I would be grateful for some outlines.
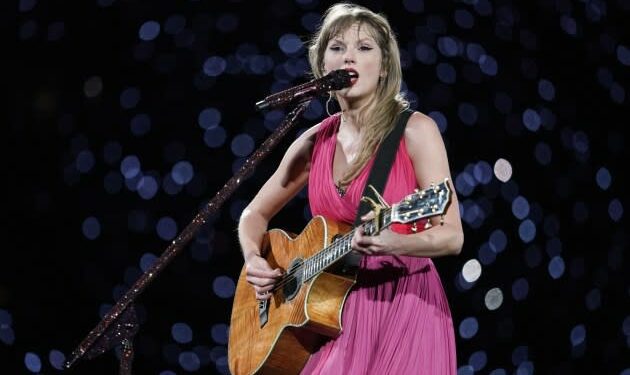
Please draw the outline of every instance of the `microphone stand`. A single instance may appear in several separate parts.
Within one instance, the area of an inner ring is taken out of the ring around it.
[[[285,118],[281,124],[245,162],[238,172],[233,176],[227,182],[183,230],[154,263],[142,275],[117,302],[71,354],[71,358],[63,366],[68,369],[84,356],[91,359],[119,345],[122,346],[119,371],[119,375],[131,375],[132,360],[134,356],[133,339],[139,328],[139,324],[133,303],[139,295],[175,257],[180,253],[211,215],[218,211],[224,203],[253,171],[260,161],[265,158],[295,124],[298,118],[310,103],[310,98],[298,102],[296,106]]]

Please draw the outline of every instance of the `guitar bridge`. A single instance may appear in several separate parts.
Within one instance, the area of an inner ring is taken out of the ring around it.
[[[262,328],[268,321],[268,314],[269,306],[268,304],[269,300],[260,300],[258,304],[258,312],[260,324],[260,328]]]

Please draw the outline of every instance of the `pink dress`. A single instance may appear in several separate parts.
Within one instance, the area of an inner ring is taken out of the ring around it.
[[[457,374],[454,332],[450,310],[439,276],[431,259],[427,258],[403,256],[365,256],[360,266],[356,284],[346,301],[342,316],[343,331],[339,337],[326,343],[312,355],[301,374],[339,374],[354,375],[377,374]],[[308,186],[308,194],[312,215],[321,215],[336,221],[353,223],[364,186],[373,162],[373,158],[347,188],[345,195],[341,197],[336,191],[332,175],[332,170],[339,116],[332,116],[323,121],[318,132],[314,148]],[[411,160],[408,155],[403,137],[398,149],[383,196],[388,203],[396,203],[416,188],[417,184]]]

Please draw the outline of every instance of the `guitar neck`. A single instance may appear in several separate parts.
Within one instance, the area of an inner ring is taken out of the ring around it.
[[[356,229],[362,228],[367,235],[372,235],[376,233],[377,229],[381,230],[387,227],[392,223],[391,212],[391,208],[387,208],[382,210],[379,218],[372,219],[335,240],[334,242],[317,253],[304,261],[303,266],[303,280],[306,281],[317,275],[336,262],[351,251],[351,240]],[[380,219],[380,223],[377,224],[376,220]]]

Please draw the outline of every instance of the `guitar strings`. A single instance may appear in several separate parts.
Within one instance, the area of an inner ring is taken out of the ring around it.
[[[269,292],[275,292],[298,277],[294,276],[296,272],[303,270],[309,258],[307,258],[304,262],[288,273],[284,276],[282,280],[275,285]],[[368,222],[364,223],[360,226],[355,228],[330,245],[313,256],[312,259],[322,256],[326,249],[329,249],[332,245],[336,245],[341,243],[349,239],[353,236],[355,230],[360,227],[364,227],[368,226],[370,231],[373,229],[374,219],[373,219]],[[389,213],[389,209],[386,215],[383,215],[383,217],[387,217]],[[316,274],[320,272],[325,268],[315,273]],[[422,194],[426,193],[427,188]]]
[[[293,270],[285,275],[285,276],[279,283],[275,285],[271,292],[275,292],[280,288],[284,286],[295,279],[297,278],[293,276],[297,272],[302,270],[306,266],[306,261],[305,261]],[[352,238],[353,235],[356,228],[349,232],[333,243],[333,245],[337,245],[342,243]],[[312,259],[321,258],[326,249],[330,249],[330,246],[313,256]],[[371,221],[360,226],[365,228],[366,224],[370,226],[369,230],[373,229],[372,226],[374,221]],[[310,258],[307,258],[307,262]]]
[[[307,260],[298,266],[294,268],[291,272],[287,273],[283,279],[278,283],[274,287],[271,291],[274,292],[287,284],[297,278],[293,276],[297,272],[302,270],[305,266],[307,261],[312,258],[307,258]],[[354,232],[354,230],[339,238],[341,239],[334,242],[333,245],[337,245],[351,238]],[[330,248],[330,246],[325,249],[314,255],[312,259],[319,257],[321,257],[325,250]]]

